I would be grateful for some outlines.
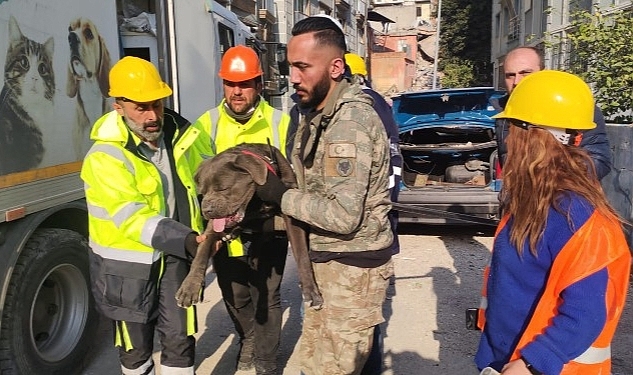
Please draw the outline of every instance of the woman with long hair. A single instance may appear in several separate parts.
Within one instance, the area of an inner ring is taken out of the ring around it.
[[[513,90],[505,110],[496,116],[509,122],[509,133],[507,140],[508,155],[504,170],[503,189],[504,215],[497,229],[490,266],[485,270],[484,295],[479,323],[483,331],[475,361],[479,369],[491,367],[505,375],[556,374],[610,374],[610,344],[625,302],[631,263],[631,256],[622,231],[622,222],[605,197],[588,154],[578,146],[584,130],[593,128],[593,100],[590,89],[580,78],[568,73],[548,70],[530,74]]]

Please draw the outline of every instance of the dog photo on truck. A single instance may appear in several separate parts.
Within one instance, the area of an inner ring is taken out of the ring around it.
[[[107,88],[102,85],[109,64],[119,58],[115,1],[27,0],[0,0],[0,136],[0,310],[0,373],[25,374],[77,374],[87,361],[99,320],[91,293],[88,269],[88,236],[86,206],[83,196],[83,184],[78,176],[83,158],[91,143],[89,136],[92,121],[106,111],[109,104],[104,105]],[[80,136],[76,130],[80,104],[89,120],[83,121]],[[69,97],[69,89],[76,89],[76,95]]]
[[[118,51],[116,24],[100,22],[102,12],[113,5],[105,5],[101,9],[66,0],[58,2],[60,6],[51,6],[50,2],[9,0],[0,2],[0,65],[2,72],[0,99],[0,176],[63,164],[76,162],[82,159],[90,144],[89,133],[93,122],[109,109],[107,76],[111,63],[111,51]]]

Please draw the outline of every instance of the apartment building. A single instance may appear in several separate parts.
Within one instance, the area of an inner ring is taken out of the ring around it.
[[[564,38],[570,23],[570,16],[576,8],[594,11],[597,7],[602,13],[607,14],[633,8],[633,1],[627,0],[493,0],[491,60],[494,65],[494,86],[503,88],[503,61],[507,52],[518,46],[526,45],[538,47],[543,50],[546,68],[553,69],[564,68],[569,60],[569,46],[560,41]]]
[[[371,23],[368,33],[368,37],[370,49],[368,50],[369,70],[374,89],[387,97],[399,92],[432,88],[433,67],[437,42],[437,23],[434,17],[438,4],[438,0],[373,0],[371,4],[372,10],[389,22]]]

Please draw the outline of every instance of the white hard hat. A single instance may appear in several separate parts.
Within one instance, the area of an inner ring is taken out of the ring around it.
[[[339,21],[331,16],[324,13],[320,13],[312,16],[315,17],[321,17],[326,18],[330,20],[340,29],[343,34],[345,34],[343,27]]]

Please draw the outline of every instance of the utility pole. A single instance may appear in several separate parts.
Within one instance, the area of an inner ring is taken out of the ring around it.
[[[439,50],[440,32],[441,14],[442,0],[438,0],[438,8],[436,20],[436,37],[435,48],[434,65],[433,76],[432,89],[436,89],[437,83],[437,76],[438,62]]]

